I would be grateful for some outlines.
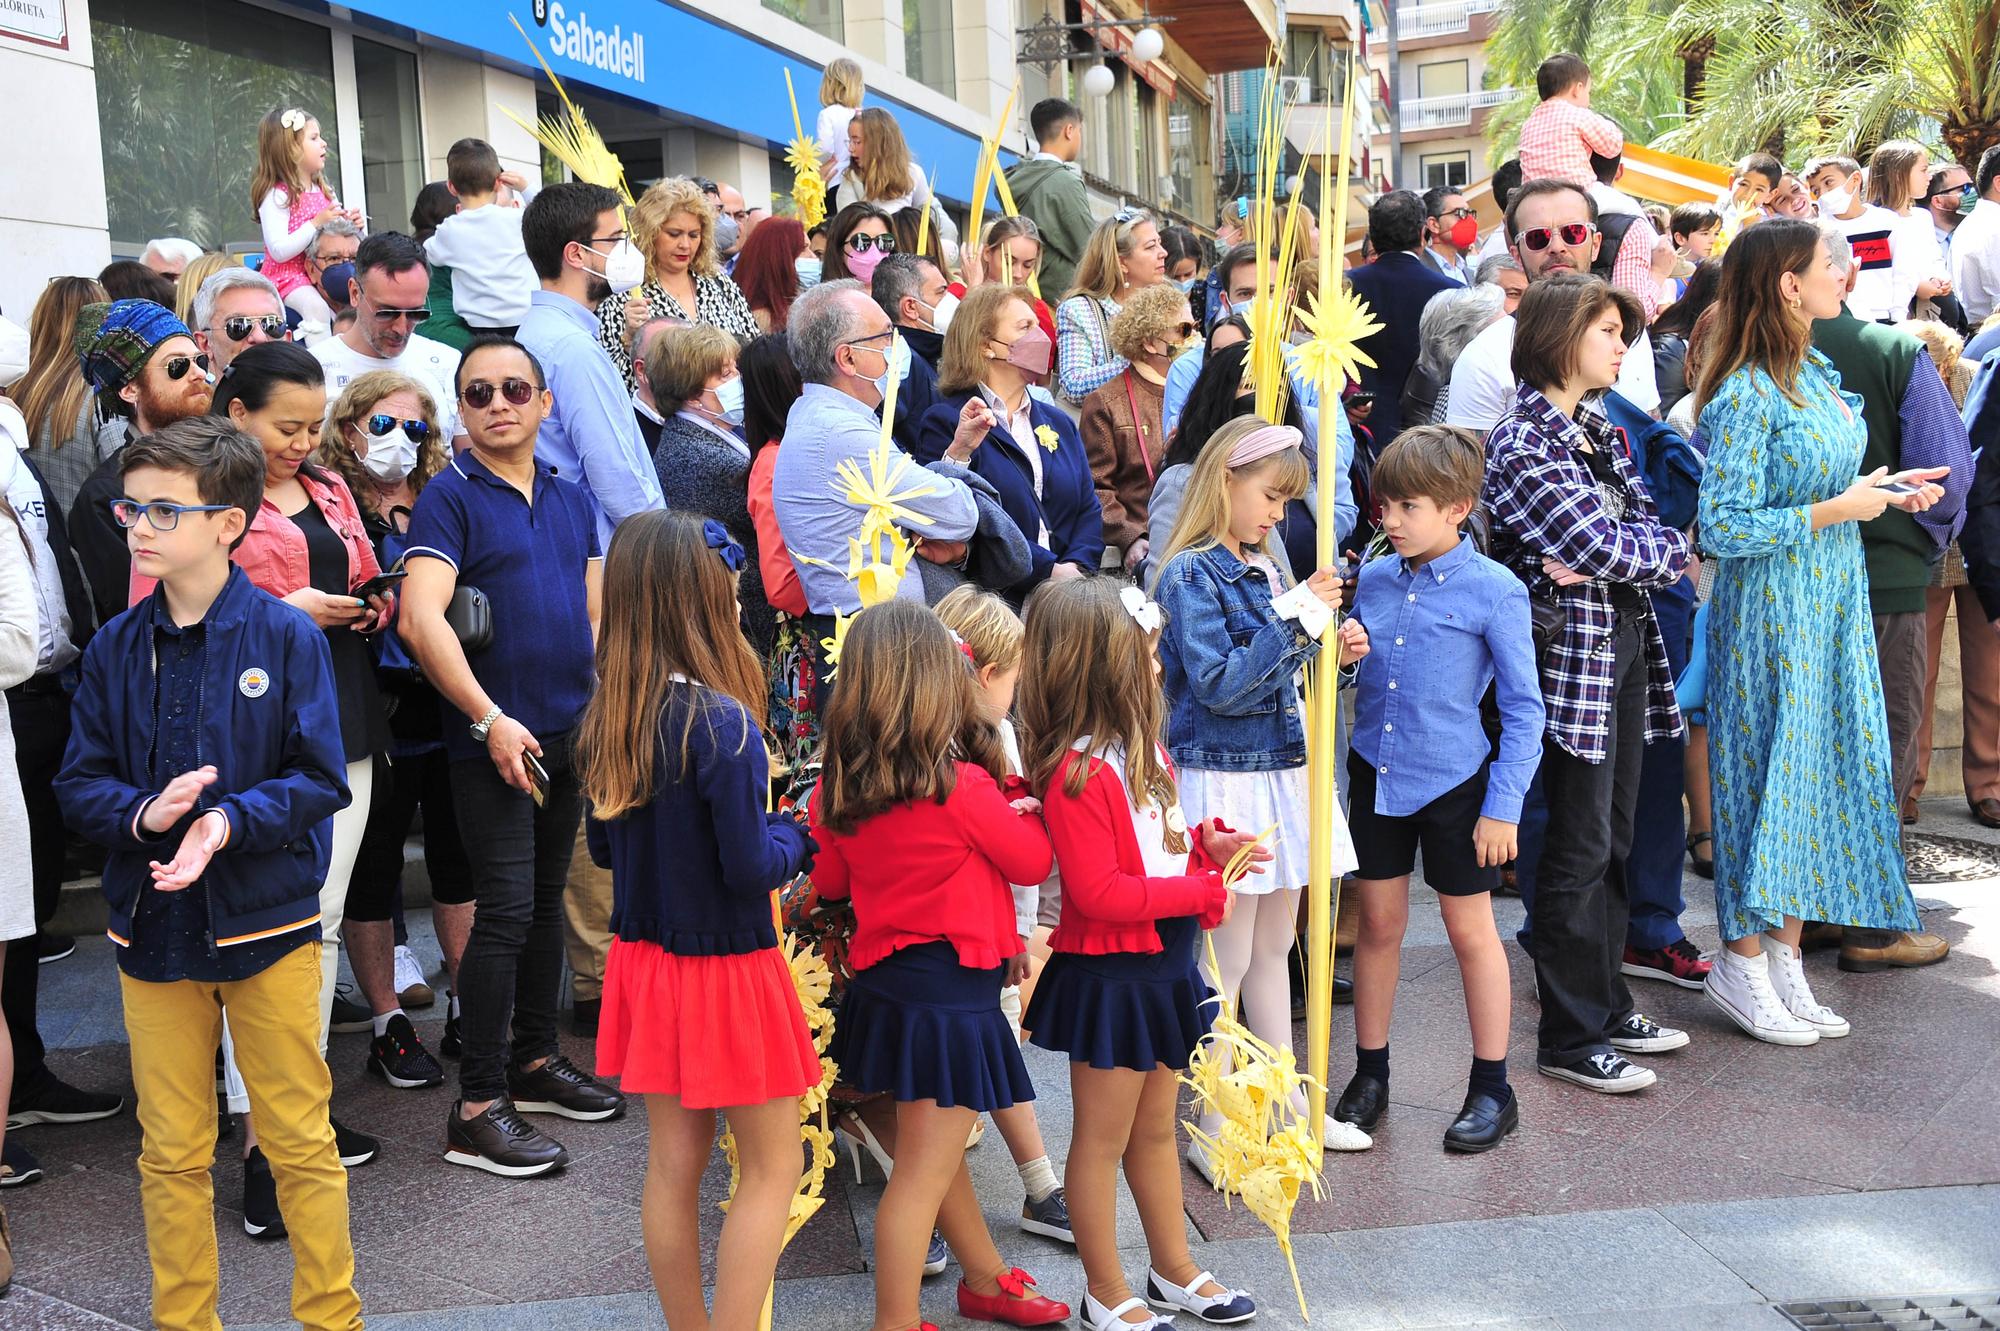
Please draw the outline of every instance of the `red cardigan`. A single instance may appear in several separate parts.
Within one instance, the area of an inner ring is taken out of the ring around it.
[[[863,821],[851,835],[838,834],[821,822],[820,790],[811,802],[812,833],[820,848],[812,869],[814,888],[825,899],[852,897],[856,923],[848,960],[857,971],[876,964],[900,948],[938,941],[950,942],[965,967],[989,971],[1021,952],[1010,882],[1038,883],[1047,877],[1053,860],[1049,837],[1039,815],[1017,813],[1008,802],[1029,793],[1017,778],[1009,778],[1006,792],[981,767],[960,761],[953,790],[942,804],[929,801],[904,803]]]
[[[1049,942],[1053,950],[1083,954],[1158,953],[1163,949],[1155,922],[1193,914],[1205,930],[1220,924],[1227,897],[1220,870],[1202,848],[1198,827],[1190,827],[1192,846],[1186,875],[1170,878],[1147,877],[1136,834],[1128,792],[1114,769],[1100,759],[1074,751],[1063,760],[1041,800],[1061,875],[1061,919]],[[1087,760],[1090,772],[1080,794],[1065,794],[1064,783],[1073,762]]]

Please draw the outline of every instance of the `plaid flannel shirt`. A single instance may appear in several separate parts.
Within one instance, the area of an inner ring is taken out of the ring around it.
[[[1614,674],[1613,643],[1617,620],[1610,587],[1620,582],[1644,589],[1671,585],[1689,562],[1690,544],[1686,534],[1660,526],[1654,504],[1622,441],[1595,404],[1580,404],[1574,420],[1564,415],[1536,390],[1521,384],[1513,407],[1489,434],[1483,499],[1492,521],[1492,555],[1525,581],[1531,595],[1554,599],[1567,607],[1567,622],[1539,666],[1550,738],[1575,757],[1593,763],[1606,759]],[[1647,597],[1642,631],[1647,668],[1647,742],[1679,735],[1683,731],[1661,633]],[[1606,511],[1597,482],[1576,449],[1586,443],[1610,460],[1628,498],[1622,519]],[[1544,558],[1554,558],[1589,580],[1559,588],[1541,571]]]
[[[1622,133],[1610,121],[1590,110],[1559,97],[1539,102],[1521,128],[1517,153],[1524,180],[1551,178],[1564,180],[1587,190],[1597,179],[1590,162],[1592,152],[1609,157],[1623,152]]]

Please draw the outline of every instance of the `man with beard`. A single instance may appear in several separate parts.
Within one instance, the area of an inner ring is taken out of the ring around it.
[[[1595,202],[1583,187],[1564,181],[1545,179],[1525,182],[1513,195],[1503,223],[1512,255],[1521,265],[1531,285],[1558,273],[1590,273],[1601,243]],[[1487,328],[1465,348],[1452,370],[1446,423],[1486,433],[1513,405],[1516,383],[1511,366],[1516,320],[1510,314]],[[1651,411],[1659,400],[1649,356],[1626,355],[1615,390],[1640,408]]]
[[[394,370],[425,384],[440,412],[441,437],[450,442],[460,434],[453,383],[461,353],[416,331],[428,316],[429,266],[423,248],[407,235],[388,231],[369,236],[358,246],[349,292],[357,318],[346,331],[311,348],[326,372],[328,400],[336,398],[354,378],[374,370]]]
[[[206,413],[212,401],[213,381],[209,355],[200,348],[190,330],[169,309],[150,301],[125,300],[86,306],[80,314],[75,342],[86,375],[105,414],[125,419],[126,443],[182,419]],[[115,452],[85,481],[69,514],[69,536],[90,587],[99,622],[106,622],[127,608],[131,565],[125,531],[112,520],[108,503],[124,494]]]

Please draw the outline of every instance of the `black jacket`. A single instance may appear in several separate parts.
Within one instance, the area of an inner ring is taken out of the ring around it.
[[[123,496],[120,455],[114,454],[99,465],[82,486],[68,516],[69,540],[97,611],[96,623],[107,623],[127,608],[130,594],[130,556],[125,532],[112,518],[108,503]]]

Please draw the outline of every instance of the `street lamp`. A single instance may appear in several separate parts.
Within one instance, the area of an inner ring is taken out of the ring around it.
[[[1108,19],[1071,23],[1060,22],[1047,13],[1033,25],[1017,29],[1019,44],[1018,61],[1047,68],[1077,61],[1101,62],[1106,52],[1093,40],[1085,50],[1074,49],[1073,34],[1091,35],[1107,29],[1129,34],[1131,59],[1141,64],[1162,58],[1166,41],[1158,25],[1175,21],[1173,16],[1152,16],[1149,11],[1134,19]],[[1082,75],[1083,91],[1096,98],[1108,95],[1115,85],[1115,77],[1109,68],[1099,63]]]
[[[1091,97],[1100,98],[1106,97],[1113,91],[1115,84],[1115,76],[1111,68],[1104,64],[1097,64],[1090,67],[1083,75],[1081,81],[1083,91]]]

